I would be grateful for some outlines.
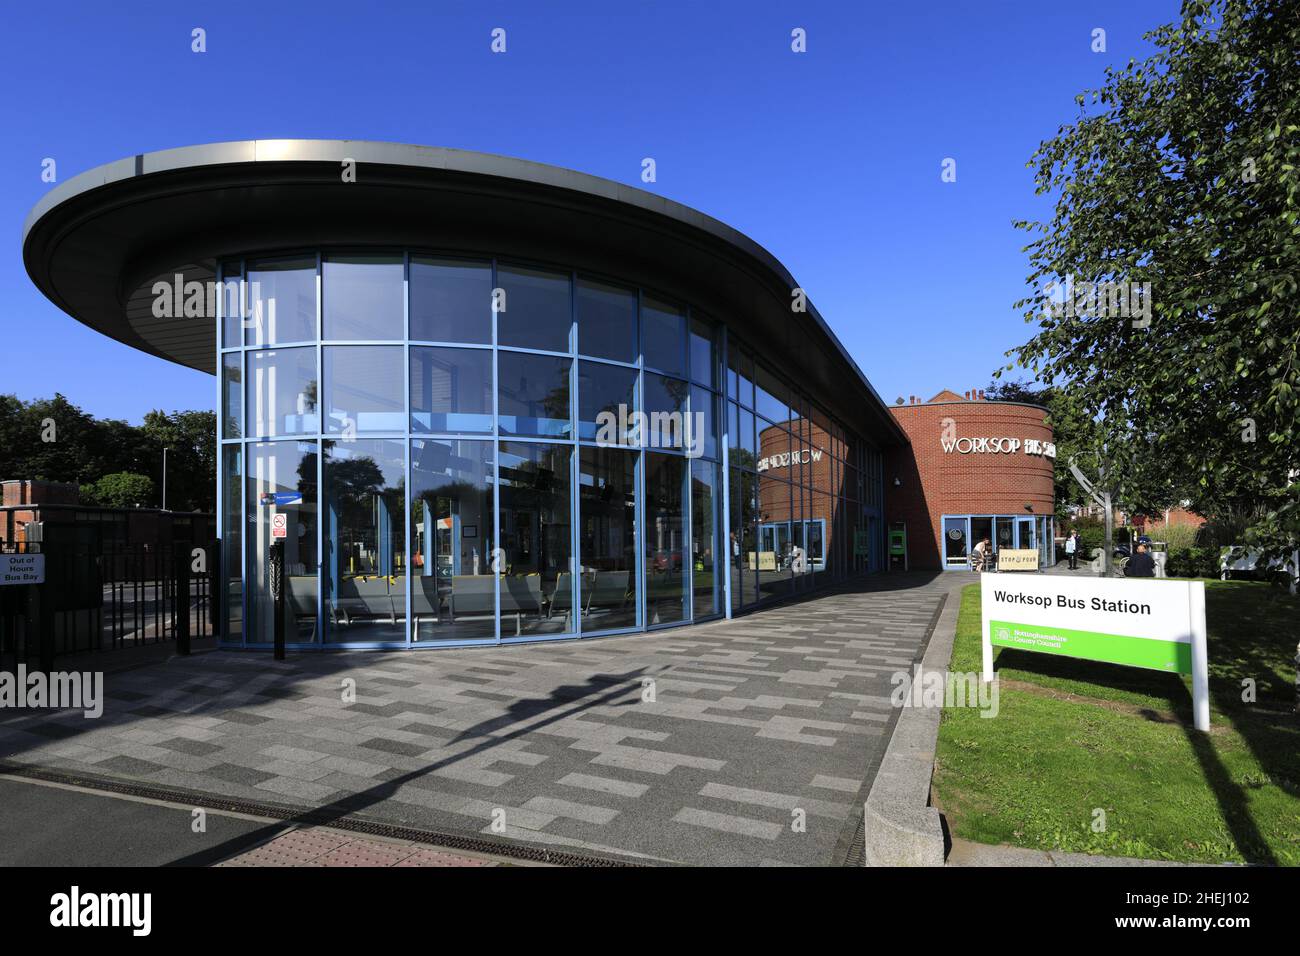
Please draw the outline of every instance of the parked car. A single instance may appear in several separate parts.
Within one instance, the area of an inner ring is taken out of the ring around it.
[[[1220,561],[1220,576],[1223,581],[1234,577],[1255,580],[1264,580],[1294,588],[1300,578],[1300,550],[1293,551],[1289,558],[1275,557],[1263,562],[1261,552],[1244,546],[1234,546],[1223,549]]]

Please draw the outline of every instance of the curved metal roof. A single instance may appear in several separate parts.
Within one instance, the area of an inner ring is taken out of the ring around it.
[[[24,225],[23,256],[29,276],[47,297],[72,317],[126,344],[197,369],[215,373],[215,330],[211,319],[154,318],[151,287],[157,279],[212,280],[218,259],[308,248],[406,247],[556,263],[633,282],[689,303],[728,325],[841,419],[885,442],[906,440],[875,390],[811,303],[803,314],[790,311],[793,277],[764,247],[719,221],[661,196],[605,179],[525,160],[447,148],[345,140],[257,140],[193,146],[147,153],[103,165],[57,185],[33,207]],[[344,182],[341,172],[344,160],[356,162],[356,182]]]

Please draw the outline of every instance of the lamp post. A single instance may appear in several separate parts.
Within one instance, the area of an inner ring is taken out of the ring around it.
[[[167,456],[168,448],[164,445],[163,452],[162,477],[162,510],[165,512],[167,508],[166,494],[167,490]]]

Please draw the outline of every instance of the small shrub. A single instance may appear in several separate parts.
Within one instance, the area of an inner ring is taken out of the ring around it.
[[[1166,564],[1166,572],[1169,577],[1193,578],[1200,577],[1216,578],[1220,573],[1220,549],[1204,547],[1184,547],[1176,549],[1170,547]]]

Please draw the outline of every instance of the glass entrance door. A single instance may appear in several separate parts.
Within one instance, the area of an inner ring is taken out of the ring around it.
[[[1018,521],[1018,549],[1034,549],[1037,547],[1035,533],[1035,522],[1033,518],[1020,518]]]
[[[969,553],[968,536],[968,518],[944,518],[944,550],[945,566],[951,568],[967,566]]]

